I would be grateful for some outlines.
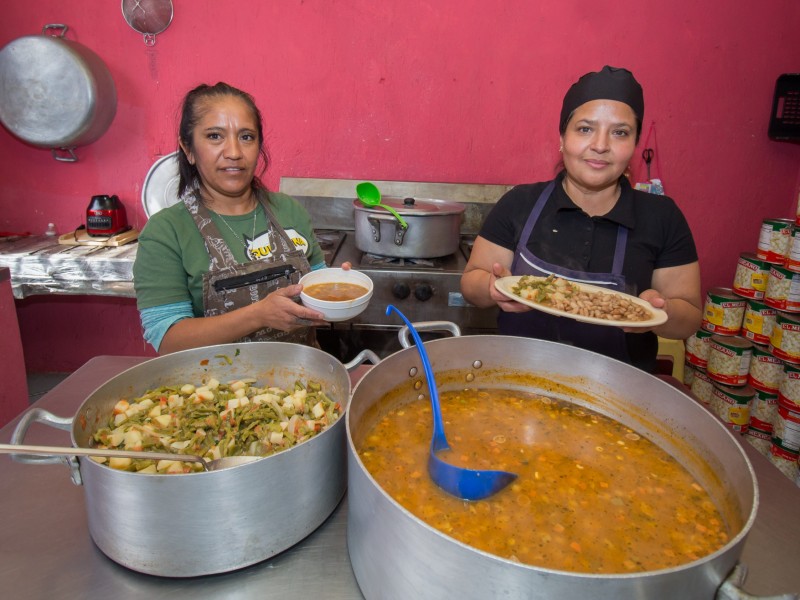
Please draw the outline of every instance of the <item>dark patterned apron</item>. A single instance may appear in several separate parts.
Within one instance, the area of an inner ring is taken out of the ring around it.
[[[203,278],[204,315],[208,317],[220,315],[256,302],[278,289],[298,282],[301,276],[311,270],[304,253],[296,248],[286,232],[278,223],[261,194],[256,195],[263,209],[272,232],[272,244],[276,247],[269,258],[239,264],[211,218],[210,212],[194,193],[184,194],[183,200],[204,240],[210,259],[209,269]],[[263,328],[237,341],[277,341],[315,345],[315,330],[311,327],[303,327],[290,332],[286,332],[270,328]]]
[[[498,317],[498,331],[503,334],[530,337],[560,342],[594,351],[630,363],[624,331],[618,328],[579,322],[569,318],[556,316],[535,310],[524,313],[510,313],[501,311]],[[549,263],[535,256],[527,247],[527,243],[546,203],[554,190],[555,182],[550,182],[539,196],[530,214],[520,237],[511,267],[512,275],[546,276],[552,274],[570,280],[627,292],[626,280],[622,272],[627,242],[628,228],[619,225],[611,273],[594,273],[572,270]]]

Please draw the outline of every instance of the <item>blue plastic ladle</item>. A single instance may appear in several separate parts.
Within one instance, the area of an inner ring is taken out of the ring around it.
[[[426,377],[432,405],[434,425],[428,464],[429,477],[442,489],[452,495],[462,499],[471,501],[484,499],[497,493],[517,478],[516,474],[510,472],[493,470],[475,470],[458,467],[445,462],[438,458],[435,453],[450,448],[445,436],[438,391],[428,356],[417,330],[401,311],[392,305],[388,305],[386,311],[387,316],[393,311],[405,322],[416,344]]]
[[[381,193],[375,184],[368,182],[362,182],[356,185],[356,192],[359,199],[365,206],[378,206],[384,208],[396,217],[403,229],[407,229],[408,225],[401,215],[393,208],[387,205],[381,203]]]

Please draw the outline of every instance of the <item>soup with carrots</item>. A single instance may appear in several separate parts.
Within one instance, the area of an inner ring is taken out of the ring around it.
[[[589,573],[629,573],[662,569],[681,565],[714,552],[728,541],[730,532],[710,496],[674,458],[641,435],[610,418],[580,406],[528,392],[492,389],[442,392],[441,403],[450,450],[438,454],[442,459],[465,468],[510,470],[520,477],[497,495],[478,502],[467,502],[446,494],[430,480],[426,468],[432,429],[432,413],[429,400],[423,397],[401,405],[378,418],[367,430],[358,451],[363,464],[384,490],[411,513],[443,533],[473,547],[518,562],[560,570]]]
[[[305,294],[322,301],[344,301],[353,300],[362,296],[368,293],[368,289],[361,285],[343,282],[328,282],[310,285],[304,288]]]

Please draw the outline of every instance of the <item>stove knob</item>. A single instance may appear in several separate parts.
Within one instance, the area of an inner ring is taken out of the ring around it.
[[[433,290],[431,286],[427,284],[421,284],[414,289],[414,295],[417,300],[424,302],[432,298],[433,294]]]
[[[395,283],[392,288],[392,293],[395,298],[400,299],[406,299],[410,294],[410,287],[405,283]]]

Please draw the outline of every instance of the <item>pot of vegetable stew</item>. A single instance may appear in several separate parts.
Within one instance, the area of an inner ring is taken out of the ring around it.
[[[517,559],[522,544],[546,546],[559,538],[560,506],[542,519],[557,526],[543,526],[541,516],[528,513],[530,520],[513,531],[532,530],[533,542],[509,541],[517,544],[506,558],[458,540],[460,512],[486,513],[485,531],[499,528],[503,514],[487,503],[527,487],[545,495],[557,492],[562,475],[526,482],[523,475],[493,498],[473,503],[455,503],[431,525],[424,520],[447,495],[433,485],[418,511],[406,504],[414,478],[429,483],[425,463],[429,445],[422,438],[419,465],[399,466],[417,448],[408,445],[387,460],[392,479],[405,481],[395,496],[387,492],[390,483],[368,468],[380,439],[372,428],[387,421],[394,408],[407,417],[414,401],[430,402],[417,350],[409,347],[385,358],[356,384],[347,412],[348,496],[348,550],[359,585],[366,598],[591,598],[595,599],[644,598],[710,599],[735,566],[756,514],[758,494],[754,473],[746,455],[731,433],[698,403],[668,383],[624,363],[582,349],[546,341],[505,336],[463,336],[425,343],[442,398],[451,392],[468,398],[471,392],[509,390],[522,394],[532,393],[567,403],[568,410],[608,417],[630,431],[631,439],[646,439],[675,459],[690,480],[703,487],[728,529],[706,556],[673,555],[673,567],[641,571],[627,567],[602,573],[570,568],[543,567]],[[640,530],[625,518],[646,509],[648,497],[631,502],[621,495],[614,525],[630,536],[649,527],[673,533],[670,524],[645,523]],[[590,482],[589,466],[569,464],[563,475],[576,481],[569,491],[579,508],[583,482]],[[441,459],[454,462],[462,452],[455,434],[459,424],[455,416],[451,421],[442,403],[453,453],[440,453]],[[567,540],[566,553],[585,552],[589,545],[604,543],[603,535],[586,532],[583,538]],[[529,434],[531,450],[524,460],[535,462],[545,451],[537,445],[536,432]],[[625,436],[605,445],[606,455],[624,455]],[[484,434],[501,444],[515,433],[512,429]],[[494,468],[515,471],[520,462],[496,464]],[[671,486],[671,480],[653,485],[656,495]],[[527,500],[508,512],[526,511]],[[567,441],[577,445],[582,434],[577,433]],[[411,419],[401,427],[409,431],[415,425]],[[611,493],[617,483],[612,478]]]
[[[259,460],[216,471],[175,474],[148,474],[114,469],[87,457],[67,458],[17,457],[25,462],[68,462],[75,483],[85,488],[89,533],[96,544],[110,559],[133,570],[158,576],[188,577],[227,572],[260,562],[294,545],[318,527],[329,516],[343,496],[346,487],[345,425],[343,416],[313,437]],[[22,444],[28,426],[37,421],[70,431],[73,445],[84,449],[93,445],[93,433],[107,426],[120,399],[133,403],[134,398],[162,386],[179,387],[213,379],[223,382],[253,377],[259,384],[291,389],[297,382],[316,381],[329,399],[346,408],[350,392],[350,378],[344,365],[327,353],[311,347],[277,342],[255,342],[198,348],[158,357],[130,368],[103,384],[84,401],[74,417],[61,418],[36,408],[25,414],[13,434],[11,443]]]

